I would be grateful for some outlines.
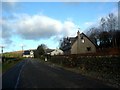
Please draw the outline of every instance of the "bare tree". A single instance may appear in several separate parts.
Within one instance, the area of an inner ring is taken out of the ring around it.
[[[99,32],[98,28],[94,27],[92,27],[92,29],[91,27],[88,35],[90,39],[94,42],[94,44],[98,45],[98,43],[97,43],[99,40]]]
[[[101,18],[101,21],[100,21],[102,29],[101,27],[101,31],[106,31],[106,22],[105,18]]]
[[[117,18],[113,13],[110,13],[107,18],[107,25],[108,27],[107,28],[110,33],[112,37],[112,43],[113,47],[116,47],[116,35],[115,31],[118,27],[118,25],[117,21],[118,23]]]
[[[119,44],[117,43],[119,42],[118,39],[118,33],[116,36],[116,31],[118,28],[118,21],[116,16],[112,13],[110,13],[107,17],[103,18],[102,17],[99,24],[98,22],[99,26],[97,27],[91,27],[88,32],[90,34],[88,34],[90,39],[94,42],[96,43],[102,48],[117,47],[118,47]]]

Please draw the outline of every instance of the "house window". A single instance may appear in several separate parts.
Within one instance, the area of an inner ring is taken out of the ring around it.
[[[87,51],[91,51],[91,47],[87,47]]]
[[[82,39],[82,43],[86,42],[84,41],[86,40]]]

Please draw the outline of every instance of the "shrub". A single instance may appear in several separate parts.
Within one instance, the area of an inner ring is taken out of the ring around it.
[[[88,71],[92,71],[97,72],[109,74],[120,75],[120,68],[119,70],[120,66],[120,59],[119,55],[118,57],[104,57],[106,56],[102,57],[94,57],[90,56],[92,57],[85,56],[73,55],[69,55],[63,56],[65,55],[60,55],[58,56],[52,56],[50,60],[51,62],[55,63],[60,64],[67,67],[78,67],[82,70]]]

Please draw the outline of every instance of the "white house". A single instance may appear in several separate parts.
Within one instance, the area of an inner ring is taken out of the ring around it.
[[[25,52],[24,50],[23,57],[28,57],[26,58],[30,57],[33,58],[34,56],[34,51],[32,50],[26,50]]]
[[[63,51],[59,49],[55,49],[55,50],[51,52],[51,56],[58,55],[63,55]]]

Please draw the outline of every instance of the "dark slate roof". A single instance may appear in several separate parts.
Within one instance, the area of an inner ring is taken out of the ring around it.
[[[69,38],[71,42],[71,47],[74,43],[78,38],[78,36],[74,37],[69,37]],[[81,33],[80,36],[84,36],[85,37],[89,40],[96,46],[97,46],[92,40],[83,33]]]
[[[25,50],[27,51],[24,51],[23,55],[30,55],[30,51],[29,50]]]
[[[70,41],[71,41],[71,45],[74,45],[72,44],[76,41],[77,37],[69,37]]]
[[[55,50],[53,49],[45,49],[45,53],[50,53],[51,52]]]
[[[95,46],[96,47],[98,46],[88,37],[83,33],[79,34],[82,35],[92,42]]]
[[[23,55],[30,55],[31,50],[32,51],[35,52],[36,50],[37,49],[32,49],[30,50],[24,50]]]

